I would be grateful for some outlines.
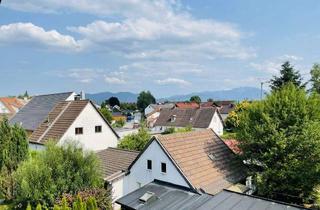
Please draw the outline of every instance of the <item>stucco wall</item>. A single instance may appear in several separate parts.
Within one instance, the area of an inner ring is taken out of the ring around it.
[[[60,140],[58,144],[63,144],[67,140],[75,140],[79,142],[85,149],[93,150],[95,151],[105,149],[109,147],[117,147],[118,140],[116,136],[111,129],[107,124],[102,118],[92,105],[93,104],[89,103],[87,105]],[[83,134],[79,135],[75,135],[75,127],[83,127]],[[102,133],[95,133],[95,126],[100,126],[98,125],[102,126]]]
[[[153,141],[132,167],[129,175],[125,176],[124,181],[124,189],[123,193],[125,195],[151,182],[155,179],[171,183],[182,186],[189,187],[189,186],[182,176],[170,160],[162,150],[158,143],[155,141]],[[167,167],[167,173],[165,174],[161,172],[161,162],[166,163]],[[152,160],[152,170],[147,170],[147,159]]]
[[[223,124],[217,112],[216,111],[213,117],[209,126],[209,128],[213,129],[219,136],[222,135],[223,135]]]

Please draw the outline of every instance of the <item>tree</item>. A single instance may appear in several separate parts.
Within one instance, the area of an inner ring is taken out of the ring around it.
[[[112,117],[112,113],[105,107],[102,107],[100,110],[101,113],[107,121],[111,124],[113,119]]]
[[[207,102],[213,102],[215,101],[211,98],[209,98],[208,97]]]
[[[108,100],[108,102],[111,107],[116,106],[114,105],[120,106],[120,102],[118,98],[116,97],[110,97]]]
[[[310,83],[311,81],[311,88],[310,90],[315,92],[320,93],[320,64],[316,63],[317,64],[314,64],[310,72],[311,76]]]
[[[201,103],[201,98],[199,96],[195,95],[196,96],[192,96],[189,101],[191,102],[195,102],[199,104]]]
[[[280,70],[280,75],[279,77],[275,76],[270,81],[270,86],[272,90],[277,90],[281,88],[283,86],[289,83],[291,83],[300,88],[304,88],[306,84],[302,84],[302,78],[298,71],[296,71],[289,61],[287,61],[283,63]]]
[[[124,137],[118,145],[118,147],[124,149],[141,151],[145,146],[148,142],[150,140],[151,136],[148,132],[147,129],[142,126],[139,130],[137,134],[131,134]]]
[[[228,115],[228,116],[225,121],[226,127],[227,128],[231,130],[233,130],[237,128],[239,124],[239,114],[245,110],[250,106],[250,102],[246,100],[244,100],[236,105],[235,109],[231,111]]]
[[[140,111],[143,112],[148,105],[156,103],[156,99],[155,98],[151,93],[150,91],[141,91],[137,99],[137,106]]]
[[[303,202],[310,198],[313,189],[320,184],[320,97],[318,94],[307,95],[305,91],[290,82],[280,89],[274,91],[263,100],[252,103],[247,110],[243,111],[240,115],[239,125],[237,135],[242,153],[242,158],[249,164],[249,168],[253,174],[257,177],[257,188],[258,194],[272,198],[291,202]]]
[[[18,165],[28,157],[28,145],[27,136],[23,128],[19,127],[18,125],[10,126],[8,121],[9,120],[5,119],[0,122],[0,171],[1,169],[0,176],[0,190],[2,195],[8,200],[13,198],[14,183],[13,172],[17,169]]]
[[[89,188],[102,187],[102,179],[97,159],[94,153],[85,151],[78,145],[73,142],[69,142],[60,147],[50,142],[46,147],[46,150],[43,150],[33,157],[22,163],[17,170],[15,175],[17,184],[16,191],[17,201],[28,202],[35,204],[40,202],[49,206],[53,206],[55,199],[65,193],[72,192],[72,193]]]

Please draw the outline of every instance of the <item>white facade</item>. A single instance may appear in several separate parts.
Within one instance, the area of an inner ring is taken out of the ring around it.
[[[11,112],[6,108],[8,107],[4,106],[4,104],[0,102],[0,114],[7,114]]]
[[[215,112],[211,121],[208,128],[211,128],[216,134],[220,136],[223,135],[223,127],[224,129],[223,123],[218,113],[219,112]]]
[[[151,104],[147,106],[144,111],[145,116],[149,114],[155,110],[153,106],[151,105],[153,104]]]
[[[121,139],[126,136],[129,135],[133,134],[137,134],[139,131],[139,129],[138,128],[132,129],[134,128],[121,128],[119,129],[115,129],[115,131],[116,131],[120,138]]]
[[[141,155],[131,168],[130,170],[130,174],[124,177],[124,181],[123,186],[125,186],[123,192],[123,196],[151,182],[156,179],[167,182],[186,187],[190,187],[187,182],[159,145],[155,139],[153,141],[148,147]],[[166,163],[166,173],[161,173],[161,163]],[[147,160],[152,160],[152,170],[147,169]]]
[[[90,102],[88,103],[77,118],[67,130],[58,143],[58,144],[62,144],[68,140],[73,140],[80,143],[85,149],[96,151],[105,149],[109,147],[116,147],[118,142],[118,138],[117,137],[110,127],[104,120]],[[75,135],[75,128],[83,128],[83,134]],[[95,126],[102,126],[102,133],[96,133],[95,131]]]

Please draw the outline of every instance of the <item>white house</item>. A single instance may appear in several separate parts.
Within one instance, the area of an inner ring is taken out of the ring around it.
[[[77,141],[85,149],[96,151],[105,149],[109,147],[116,147],[117,145],[119,136],[117,134],[91,101],[87,100],[76,100],[74,101],[61,101],[50,111],[46,117],[35,130],[34,130],[29,138],[31,148],[36,149],[42,148],[44,144],[50,140],[54,140],[58,144],[62,144],[69,140]]]
[[[145,108],[144,112],[145,116],[146,116],[155,111],[159,111],[164,108],[172,108],[176,105],[173,103],[166,103],[162,104],[150,104]]]
[[[185,127],[190,126],[195,130],[212,129],[219,135],[223,134],[224,123],[222,118],[217,107],[201,107],[199,108],[180,108],[166,109],[162,109],[159,116],[154,124],[154,128],[152,128],[152,132],[156,133],[160,133],[171,127],[176,128],[181,128]]]
[[[246,171],[242,162],[236,159],[235,155],[213,130],[209,129],[166,135],[159,135],[154,137],[131,165],[128,170],[128,174],[123,181],[125,187],[123,191],[123,196],[143,186],[157,180],[188,188],[194,191],[208,193],[213,195],[224,189],[230,188],[241,181],[245,180],[246,176]]]
[[[104,180],[108,183],[108,185],[112,187],[112,199],[114,204],[114,209],[120,209],[120,206],[114,203],[118,199],[124,195],[126,186],[124,184],[124,178],[128,168],[132,163],[138,155],[140,153],[137,151],[131,151],[122,149],[114,148],[109,147],[109,148],[97,152],[97,155],[100,160],[101,169],[103,176]]]

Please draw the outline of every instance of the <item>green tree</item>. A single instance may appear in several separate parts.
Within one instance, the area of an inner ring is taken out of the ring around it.
[[[110,97],[108,100],[109,105],[112,107],[116,105],[120,106],[120,102],[118,98],[116,97]]]
[[[252,103],[247,110],[243,111],[240,116],[237,138],[240,143],[240,147],[242,151],[242,158],[249,164],[249,168],[257,179],[257,186],[258,194],[271,198],[292,202],[302,202],[309,199],[314,188],[320,184],[320,96],[317,94],[307,95],[305,91],[297,87],[293,84],[289,83],[282,88],[273,92],[267,96],[265,100]]]
[[[112,122],[112,113],[105,107],[103,107],[99,110],[106,120],[111,124]]]
[[[316,63],[315,63],[312,68],[310,72],[311,76],[310,83],[311,81],[311,88],[310,90],[315,92],[320,93],[320,64]]]
[[[96,200],[94,197],[90,197],[87,201],[87,210],[97,210],[98,208]]]
[[[99,167],[99,163],[94,153],[85,151],[78,145],[72,142],[69,142],[61,147],[57,146],[53,143],[49,143],[44,151],[39,152],[37,155],[29,159],[21,164],[16,172],[17,190],[16,189],[17,200],[23,202],[29,202],[34,204],[39,202],[43,202],[52,207],[55,199],[64,193],[73,192],[77,192],[83,189],[98,187],[102,187],[102,179]]]
[[[14,179],[13,174],[16,169],[20,163],[28,157],[28,145],[27,136],[24,130],[20,127],[18,125],[10,126],[8,121],[9,120],[5,119],[0,122],[0,182],[0,189],[1,193],[4,197],[4,198],[8,200],[13,199],[14,187]]]
[[[82,200],[82,198],[78,195],[76,200],[73,204],[73,210],[86,210],[87,208],[86,209],[86,205]]]
[[[36,207],[36,210],[42,210],[42,207],[40,203],[38,203]]]
[[[29,202],[26,209],[27,210],[32,210],[32,208]]]
[[[121,128],[125,125],[126,121],[123,119],[119,119],[121,120],[117,120],[112,126],[116,128]]]
[[[156,99],[155,98],[151,93],[150,91],[141,91],[137,99],[137,106],[140,111],[143,112],[148,105],[156,103]]]
[[[192,96],[189,101],[191,102],[195,102],[199,104],[201,103],[201,100],[200,96],[194,95],[196,96]]]
[[[283,63],[280,70],[280,75],[279,77],[275,76],[270,81],[270,86],[272,90],[277,90],[289,83],[291,83],[298,87],[303,88],[305,87],[305,84],[302,84],[302,78],[299,72],[294,69],[294,66],[291,65],[289,61],[287,61]]]
[[[148,132],[146,128],[142,126],[139,130],[137,134],[131,134],[124,137],[118,145],[118,147],[124,149],[141,151],[145,146],[148,142],[150,140],[151,136]]]
[[[243,101],[237,104],[235,108],[228,114],[228,116],[225,121],[226,127],[227,128],[231,130],[233,130],[237,128],[239,124],[239,114],[245,110],[250,106],[250,102],[246,100]]]

